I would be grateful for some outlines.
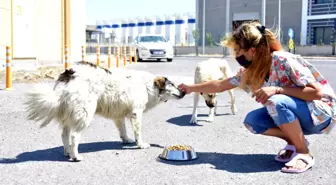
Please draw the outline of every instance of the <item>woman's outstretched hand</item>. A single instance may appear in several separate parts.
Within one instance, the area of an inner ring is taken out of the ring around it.
[[[185,92],[186,94],[190,94],[192,92],[190,86],[187,85],[183,83],[179,85],[178,84],[178,88]]]

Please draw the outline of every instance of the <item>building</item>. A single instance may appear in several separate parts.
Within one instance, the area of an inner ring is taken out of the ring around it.
[[[133,39],[139,34],[158,34],[163,36],[173,44],[176,45],[194,45],[194,40],[192,32],[196,29],[196,22],[194,13],[186,13],[184,14],[176,14],[172,15],[145,17],[139,17],[132,19],[119,19],[107,21],[106,20],[100,21],[98,20],[96,24],[96,29],[101,32],[99,33],[90,34],[91,38],[87,39],[97,41],[101,43],[132,43]],[[88,33],[91,30],[87,30]]]
[[[84,17],[85,17],[85,0],[0,0],[0,25],[1,29],[0,40],[0,61],[3,61],[5,57],[5,46],[10,46],[12,49],[12,58],[16,60],[25,59],[37,60],[43,62],[52,63],[63,62],[64,56],[64,46],[67,45],[69,49],[70,56],[72,60],[81,60],[81,45],[85,44],[85,30],[86,26]]]
[[[280,9],[281,9],[279,17],[279,0],[196,0],[196,13],[197,27],[200,31],[200,39],[199,44],[202,44],[203,36],[203,18],[205,20],[205,33],[210,32],[215,40],[219,41],[222,35],[228,32],[231,32],[234,27],[248,20],[257,20],[265,24],[266,27],[277,29],[280,21],[280,28],[281,41],[286,44],[289,39],[288,32],[289,28],[294,29],[294,42],[301,45],[312,44],[330,44],[334,23],[334,19],[336,19],[336,0],[280,0],[281,4]],[[203,9],[203,2],[205,2],[205,9]],[[203,16],[203,11],[205,11],[205,18]],[[263,12],[265,12],[265,19],[263,19],[264,15]],[[266,6],[262,6],[264,1]]]

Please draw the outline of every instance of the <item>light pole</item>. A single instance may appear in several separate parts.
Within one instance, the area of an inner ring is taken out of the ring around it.
[[[226,0],[226,22],[225,31],[226,33],[224,34],[228,34],[229,33],[230,21],[230,0]],[[228,49],[226,46],[225,50],[225,54],[227,55],[229,54]]]
[[[202,52],[204,56],[205,52],[205,0],[203,0],[203,21],[202,21],[203,23],[202,28],[203,26],[202,30],[203,28],[202,37]]]
[[[278,0],[279,7],[277,8],[279,8],[278,11],[278,26],[279,32],[278,35],[279,33],[278,38],[280,42],[281,40],[281,0]]]
[[[262,0],[262,4],[261,7],[262,5],[261,9],[262,21],[261,19],[262,23],[261,24],[265,26],[267,25],[265,25],[266,19],[266,0]]]

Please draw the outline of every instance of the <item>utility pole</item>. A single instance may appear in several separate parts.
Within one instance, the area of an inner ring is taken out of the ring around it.
[[[280,42],[281,40],[281,0],[278,0],[279,7],[277,8],[279,8],[278,11],[278,25],[279,33],[278,38]]]
[[[228,34],[229,33],[230,23],[230,0],[226,0],[226,22],[225,31],[226,33],[224,34]],[[229,54],[229,51],[227,47],[225,50],[225,54]]]
[[[204,56],[205,52],[205,0],[203,0],[203,19],[202,23],[203,21],[202,28],[203,26],[202,30],[203,28],[202,35],[202,52]]]
[[[266,18],[266,0],[262,0],[261,11],[262,18],[261,19],[262,23],[261,24],[265,26]]]
[[[336,19],[334,19],[333,35],[332,44],[332,55],[335,55],[336,53],[335,44],[336,46]]]

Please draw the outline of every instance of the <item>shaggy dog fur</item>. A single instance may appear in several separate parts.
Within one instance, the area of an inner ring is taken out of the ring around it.
[[[53,120],[57,121],[60,125],[62,129],[62,139],[64,147],[64,155],[69,156],[74,161],[79,161],[84,158],[78,154],[78,147],[82,131],[89,126],[95,114],[105,117],[114,121],[119,131],[120,137],[123,143],[133,143],[134,141],[129,138],[126,131],[125,122],[126,118],[130,120],[134,133],[137,146],[142,149],[151,147],[148,143],[144,142],[142,138],[141,131],[142,117],[143,113],[153,108],[162,102],[165,102],[170,99],[180,99],[184,97],[185,93],[180,90],[170,81],[166,77],[156,76],[146,72],[119,68],[111,70],[104,69],[90,63],[79,63],[72,68],[64,71],[56,81],[54,89],[47,85],[39,84],[35,90],[31,91],[26,94],[27,99],[26,102],[28,115],[28,119],[38,122],[42,121],[41,128],[47,125]]]
[[[232,76],[232,72],[230,67],[225,59],[218,59],[213,58],[206,60],[199,63],[198,64],[195,70],[194,79],[194,83],[197,84],[213,80],[224,79],[226,79]],[[194,104],[193,108],[192,117],[190,121],[192,123],[196,123],[197,121],[197,108],[199,100],[199,95],[201,95],[204,99],[206,104],[209,108],[209,112],[208,117],[206,121],[210,122],[214,122],[214,117],[216,113],[217,106],[216,93],[194,93]],[[232,114],[235,114],[237,110],[235,104],[235,97],[234,92],[231,88],[228,92],[231,98],[231,108]]]

